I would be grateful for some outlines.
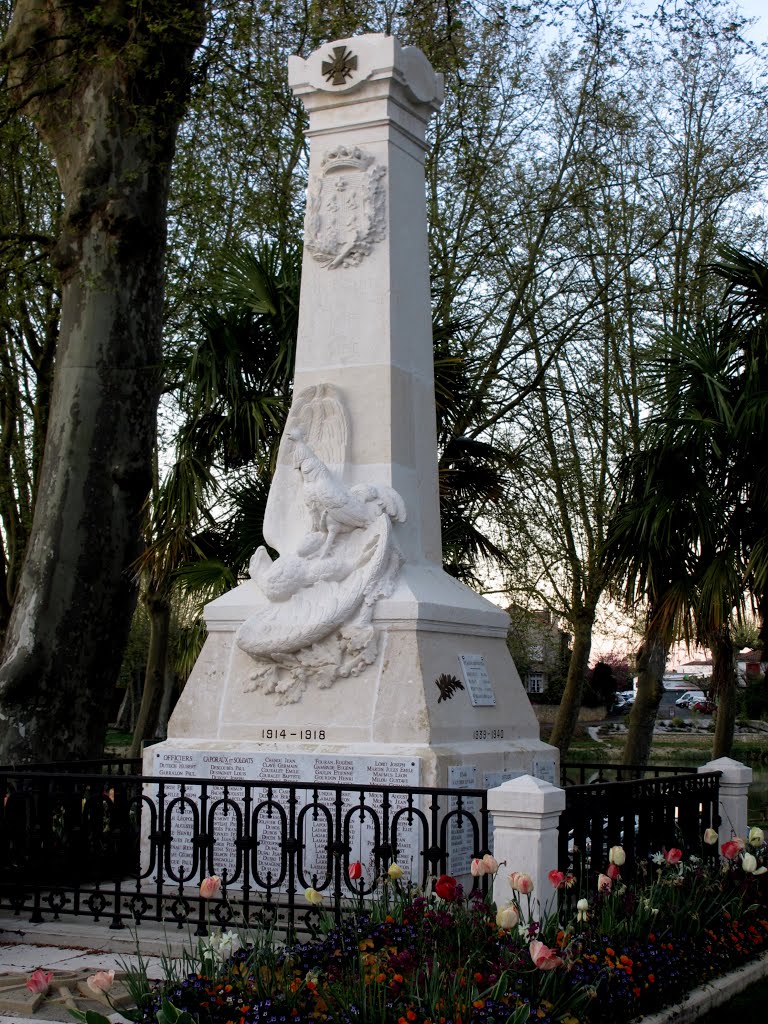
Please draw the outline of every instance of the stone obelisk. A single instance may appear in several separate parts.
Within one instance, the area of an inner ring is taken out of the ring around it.
[[[425,126],[442,101],[443,82],[420,51],[385,35],[367,35],[328,43],[306,59],[290,58],[290,86],[309,112],[310,159],[294,395],[268,503],[264,534],[277,559],[260,548],[251,561],[249,580],[206,607],[208,639],[172,718],[167,741],[153,751],[227,751],[292,754],[305,767],[308,755],[370,765],[378,758],[406,759],[423,785],[494,783],[519,771],[554,779],[555,751],[539,741],[539,728],[506,645],[507,614],[442,572],[424,169]]]

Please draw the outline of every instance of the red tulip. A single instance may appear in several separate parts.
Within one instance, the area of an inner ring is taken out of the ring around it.
[[[610,863],[607,868],[606,871],[607,876],[612,880],[618,880],[620,876],[620,871],[618,867],[615,863]]]
[[[683,854],[681,850],[676,848],[672,848],[669,850],[664,849],[663,852],[667,863],[673,865],[677,864],[682,860]]]
[[[554,888],[559,888],[565,883],[565,873],[559,870],[555,869],[548,872],[548,878]]]
[[[731,860],[735,859],[738,854],[744,849],[744,841],[737,837],[722,844],[721,849],[722,854],[726,859]]]
[[[350,864],[348,870],[348,876],[350,880],[357,880],[362,877],[363,871],[361,862],[357,861]]]
[[[435,892],[438,897],[449,902],[454,901],[458,895],[458,882],[454,877],[447,875],[440,875],[435,885]]]

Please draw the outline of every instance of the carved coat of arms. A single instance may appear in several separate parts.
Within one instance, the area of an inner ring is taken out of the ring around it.
[[[321,162],[320,173],[311,176],[308,188],[305,227],[305,246],[316,261],[330,268],[356,266],[371,250],[374,243],[383,240],[386,234],[386,198],[383,180],[387,169],[375,162],[375,158],[356,147],[339,146],[326,153]]]

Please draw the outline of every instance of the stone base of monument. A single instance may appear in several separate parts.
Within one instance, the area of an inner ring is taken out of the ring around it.
[[[479,787],[485,774],[529,773],[556,782],[558,752],[539,740],[539,726],[506,645],[507,615],[430,564],[404,566],[392,594],[377,601],[372,623],[372,639],[365,659],[358,658],[345,676],[343,637],[308,655],[300,666],[296,658],[283,658],[268,680],[254,672],[254,660],[235,644],[235,635],[242,622],[254,615],[263,597],[250,580],[206,607],[209,636],[171,719],[167,742],[152,748],[148,757],[158,757],[161,751],[222,749],[300,755],[328,755],[368,759],[372,757],[418,758],[420,775],[412,783],[429,786],[449,786],[451,768],[473,765]]]

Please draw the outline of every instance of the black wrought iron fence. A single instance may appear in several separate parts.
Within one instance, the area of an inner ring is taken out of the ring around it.
[[[303,895],[310,886],[323,897],[325,906],[339,917],[350,901],[366,898],[394,861],[404,870],[405,876],[425,886],[432,875],[467,872],[470,858],[489,849],[489,825],[485,791],[344,784],[142,777],[137,775],[22,770],[0,772],[0,911],[29,914],[32,921],[76,915],[109,920],[113,929],[150,920],[193,926],[197,935],[206,935],[208,923],[263,926],[283,931],[315,931],[320,913]],[[209,901],[200,897],[199,884],[211,874],[222,878],[222,896]],[[363,863],[362,879],[349,879],[349,865],[357,860]]]
[[[689,775],[695,770],[690,765],[660,765],[624,764],[597,762],[573,762],[561,761],[560,770],[560,786],[564,788],[574,785],[587,785],[606,782],[620,782],[634,779],[661,778],[671,775]]]
[[[649,858],[665,849],[677,848],[704,857],[717,857],[717,847],[702,845],[703,832],[709,827],[717,828],[720,822],[719,807],[719,772],[697,774],[689,769],[687,774],[676,774],[663,777],[613,782],[605,781],[584,785],[573,785],[566,788],[566,808],[560,818],[558,844],[558,862],[561,870],[572,870],[587,886],[594,887],[598,874],[606,870],[610,846],[622,845],[628,858],[622,869],[622,878],[629,879],[650,862]]]

